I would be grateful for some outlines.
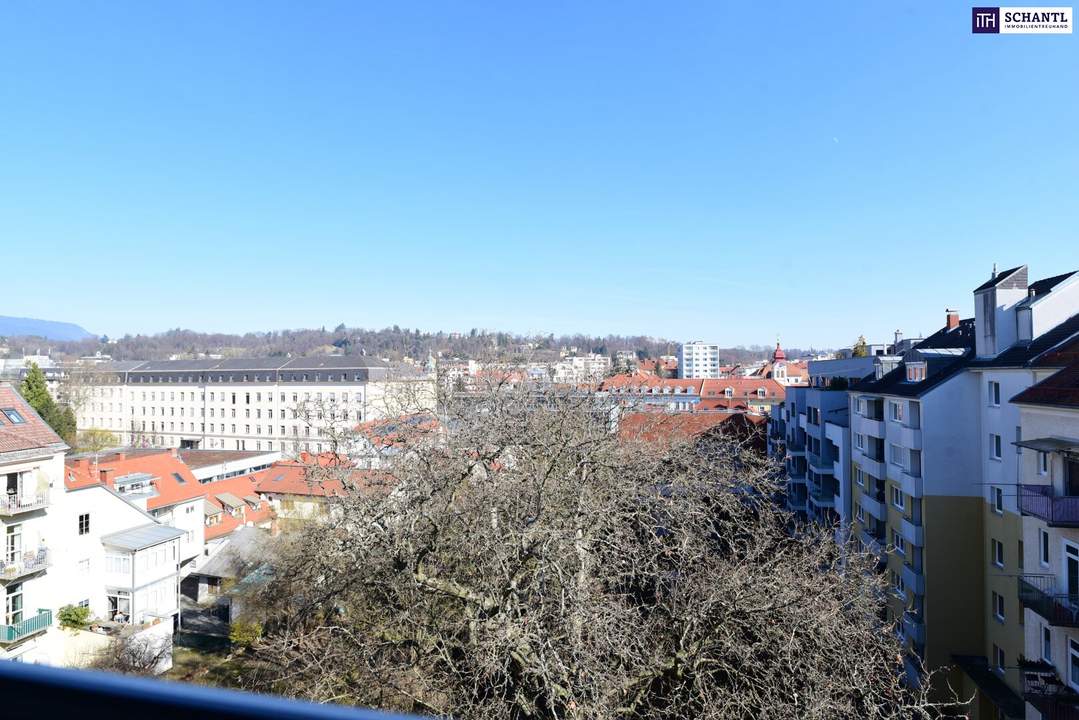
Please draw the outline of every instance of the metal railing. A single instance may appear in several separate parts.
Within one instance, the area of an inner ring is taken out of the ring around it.
[[[31,551],[24,553],[6,561],[0,561],[0,580],[12,580],[47,569],[49,562],[49,554],[46,549],[40,548],[36,552]]]
[[[1079,496],[1058,495],[1051,485],[1020,484],[1018,495],[1019,508],[1023,513],[1041,518],[1052,526],[1073,527],[1079,527]]]
[[[156,720],[189,720],[193,717],[211,715],[217,720],[400,720],[419,720],[414,717],[330,704],[318,704],[264,695],[115,674],[0,661],[0,694],[3,698],[3,716],[5,720],[37,720],[50,717],[78,717],[90,720],[123,717],[152,717]]]
[[[32,495],[26,496],[11,493],[0,496],[0,515],[13,515],[19,513],[31,511],[45,507],[48,503],[48,492],[43,492]]]
[[[1056,586],[1056,578],[1051,575],[1025,575],[1018,578],[1018,596],[1022,603],[1055,626],[1066,627],[1079,627],[1079,594],[1063,592]]]
[[[1023,688],[1023,699],[1033,705],[1043,719],[1050,720],[1079,720],[1079,694],[1062,682],[1055,669],[1051,664],[1043,661],[1025,661],[1021,659],[1020,666]]]
[[[39,609],[38,614],[14,624],[6,625],[0,625],[0,644],[10,644],[21,640],[33,634],[46,631],[52,625],[52,611],[47,609]]]

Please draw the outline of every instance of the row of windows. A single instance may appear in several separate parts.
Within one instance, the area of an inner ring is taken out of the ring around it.
[[[362,372],[330,373],[289,373],[285,374],[271,373],[261,374],[260,373],[203,375],[149,375],[133,374],[129,376],[129,382],[134,383],[198,383],[263,382],[364,382],[368,379],[366,370]]]

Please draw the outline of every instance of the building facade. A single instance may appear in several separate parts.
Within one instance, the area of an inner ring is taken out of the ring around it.
[[[719,344],[692,341],[679,346],[678,365],[678,378],[693,379],[715,379],[721,377],[720,369]]]
[[[80,428],[101,428],[117,434],[120,444],[138,447],[167,447],[296,453],[332,451],[335,437],[361,422],[432,408],[435,400],[434,378],[422,373],[392,370],[384,363],[362,357],[327,356],[293,359],[268,358],[237,360],[169,361],[99,365],[91,370],[80,370],[87,397],[80,405],[77,418]]]

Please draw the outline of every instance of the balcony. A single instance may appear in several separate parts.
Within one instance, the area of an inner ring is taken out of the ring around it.
[[[922,436],[921,429],[903,424],[898,426],[895,436],[897,444],[909,449],[922,450]]]
[[[924,576],[921,571],[916,569],[907,563],[904,563],[901,570],[901,576],[903,579],[905,586],[913,592],[920,595],[924,595],[925,591],[925,581]]]
[[[1023,699],[1034,707],[1042,718],[1048,720],[1079,720],[1079,694],[1062,682],[1053,665],[1043,661],[1029,661],[1021,658],[1019,662],[1023,687]]]
[[[923,496],[923,478],[919,475],[910,474],[910,472],[900,470],[897,481],[904,493],[912,497],[919,498]]]
[[[1024,514],[1040,518],[1050,526],[1079,528],[1079,496],[1071,496],[1059,495],[1051,485],[1041,485],[1019,484],[1018,501],[1020,511]]]
[[[834,498],[834,490],[831,485],[822,483],[817,485],[811,485],[809,493],[812,503],[819,507],[834,507],[835,503]]]
[[[1021,602],[1049,622],[1052,626],[1079,628],[1079,595],[1063,592],[1057,587],[1055,575],[1025,575],[1018,578],[1018,594]]]
[[[31,495],[8,494],[0,498],[0,516],[10,516],[33,511],[41,509],[47,506],[48,502],[48,491]]]
[[[864,491],[859,495],[859,503],[865,512],[880,521],[885,523],[887,515],[883,500],[883,493],[876,497]]]
[[[852,432],[866,435],[877,438],[883,438],[885,435],[883,418],[865,417],[857,414],[853,416],[852,428]]]
[[[906,541],[915,546],[924,547],[924,528],[920,522],[915,522],[903,516],[900,525],[900,534]]]
[[[882,459],[879,459],[868,454],[862,450],[854,449],[852,462],[860,467],[865,472],[880,480],[886,477],[886,470]]]
[[[52,611],[47,609],[39,609],[37,615],[28,618],[18,623],[9,625],[0,625],[0,645],[6,645],[15,643],[37,634],[45,632],[52,624]]]
[[[788,442],[786,448],[786,455],[788,458],[799,457],[804,457],[806,452],[804,443]]]
[[[787,509],[792,512],[805,513],[807,508],[806,504],[808,499],[804,496],[788,495],[787,502]]]
[[[924,623],[919,615],[908,611],[903,614],[903,630],[906,637],[913,645],[924,645],[925,641],[925,628]]]
[[[862,530],[859,536],[860,541],[866,552],[877,557],[880,561],[884,559],[884,552],[883,539],[871,534],[867,530]]]
[[[819,456],[810,454],[808,458],[809,465],[812,470],[819,475],[832,475],[834,471],[834,462],[829,461],[827,462],[820,458]]]
[[[0,563],[0,581],[7,582],[16,580],[45,570],[49,564],[49,552],[42,548],[35,552],[27,552],[7,562]]]

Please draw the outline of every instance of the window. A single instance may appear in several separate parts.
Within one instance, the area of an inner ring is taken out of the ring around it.
[[[991,557],[993,564],[1000,568],[1004,568],[1004,550],[1003,543],[995,539],[991,539]]]
[[[865,488],[865,474],[860,468],[856,468],[855,473],[855,480],[858,485]]]
[[[1003,489],[999,487],[992,487],[991,489],[993,509],[997,514],[1002,514],[1004,509],[1003,506]]]
[[[1001,460],[1002,454],[1002,440],[1000,435],[992,433],[989,434],[990,449],[990,458],[994,460]]]
[[[7,586],[6,591],[6,595],[4,619],[4,624],[13,625],[23,622],[23,606],[22,583],[15,583]]]
[[[178,484],[186,484],[186,481],[182,475],[178,472],[171,473]]]
[[[1000,622],[1004,622],[1005,618],[1004,613],[1005,613],[1004,606],[1004,596],[994,591],[992,593],[992,608],[994,617]]]
[[[1037,457],[1038,473],[1043,476],[1048,474],[1049,470],[1049,456],[1047,452],[1038,452]]]
[[[892,502],[895,507],[901,510],[905,510],[905,500],[901,489],[897,486],[892,486],[891,490],[892,492]]]
[[[892,421],[899,422],[903,422],[903,403],[896,401],[890,401],[889,403],[890,415]]]
[[[865,450],[865,435],[858,433],[855,436],[855,445],[857,449],[861,450]]]
[[[898,594],[903,595],[905,594],[905,584],[902,575],[892,570],[892,583],[893,587]]]
[[[907,363],[906,368],[906,378],[907,382],[920,382],[926,379],[926,367],[925,363]]]
[[[1050,662],[1052,661],[1052,636],[1050,628],[1047,626],[1043,626],[1041,635],[1042,645],[1042,657],[1045,661]]]
[[[998,407],[1000,403],[1001,392],[1000,387],[1000,383],[995,381],[988,381],[988,402],[990,407]]]
[[[1069,638],[1068,644],[1069,656],[1069,684],[1074,688],[1079,688],[1079,643]]]
[[[856,516],[858,521],[864,525],[865,524],[864,509],[859,505],[856,510]]]
[[[78,516],[78,534],[80,536],[89,534],[90,530],[90,517],[89,513],[85,513]]]
[[[13,425],[23,424],[26,422],[22,415],[14,408],[6,408],[1,411]]]
[[[107,554],[105,560],[106,572],[114,574],[129,574],[131,571],[131,556],[124,554]]]
[[[906,547],[904,538],[894,529],[892,532],[892,542],[896,552],[902,555],[906,556]]]
[[[901,467],[904,467],[906,458],[904,456],[903,448],[895,444],[890,444],[889,451],[891,464]]]
[[[1047,531],[1042,528],[1039,532],[1039,556],[1040,564],[1045,567],[1048,567],[1050,563],[1049,552],[1049,535]]]
[[[1002,675],[1005,671],[1006,664],[1004,650],[994,644],[993,647],[994,669]]]

